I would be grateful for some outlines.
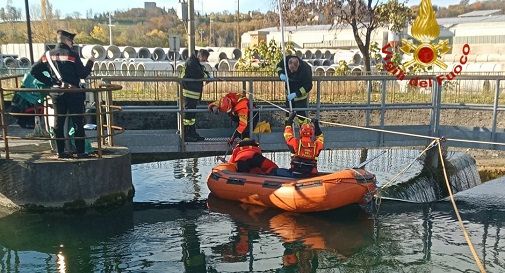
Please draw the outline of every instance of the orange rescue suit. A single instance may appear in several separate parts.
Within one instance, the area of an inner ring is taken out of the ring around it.
[[[313,140],[309,137],[303,137],[300,139],[294,137],[293,128],[289,125],[285,126],[284,135],[285,140],[292,154],[291,166],[290,170],[294,173],[301,175],[310,175],[318,173],[317,166],[317,158],[319,154],[324,147],[324,135],[321,133],[315,136],[315,140]]]
[[[231,158],[228,162],[237,164],[237,172],[245,172],[259,174],[270,174],[273,170],[279,168],[274,162],[267,158],[262,155],[261,149],[255,141],[251,140],[244,140],[238,143],[233,150]]]
[[[233,138],[240,136],[242,138],[247,137],[249,133],[245,131],[248,127],[249,111],[249,99],[241,96],[236,93],[232,92],[225,95],[220,101],[213,102],[209,105],[209,109],[214,106],[218,107],[219,111],[227,113],[233,121],[237,122],[238,124],[236,131]],[[225,101],[227,105],[222,105]]]

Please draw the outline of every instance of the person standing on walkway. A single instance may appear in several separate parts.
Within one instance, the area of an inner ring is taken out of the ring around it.
[[[200,49],[197,54],[192,54],[185,64],[184,69],[181,74],[182,80],[181,82],[182,88],[182,93],[184,100],[184,107],[186,110],[195,109],[197,105],[201,100],[204,82],[200,81],[184,81],[184,79],[198,79],[213,78],[201,63],[202,62],[207,62],[210,53],[204,49]],[[206,138],[200,136],[196,131],[196,113],[190,113],[186,112],[183,119],[184,131],[184,142],[193,142],[202,141]]]
[[[84,66],[78,53],[73,50],[73,42],[75,34],[62,30],[57,30],[57,46],[53,49],[45,53],[38,62],[33,65],[30,72],[36,79],[48,86],[52,86],[56,89],[75,88],[80,88],[80,80],[86,78],[91,72],[93,65],[93,60],[88,60]],[[55,132],[58,158],[70,158],[71,154],[65,151],[65,140],[60,139],[64,137],[64,125],[67,117],[59,115],[72,114],[83,114],[84,110],[85,92],[56,92],[50,94],[53,104],[54,111],[56,115],[54,128]],[[70,116],[75,129],[75,143],[77,151],[77,158],[89,156],[85,153],[85,144],[84,117],[80,115]],[[44,75],[44,72],[49,73],[50,78]]]
[[[285,89],[288,90],[288,84],[290,93],[287,95],[286,102],[286,106],[288,109],[290,100],[293,108],[308,108],[308,95],[313,86],[312,79],[312,72],[311,68],[307,63],[296,56],[288,55],[285,61],[288,67],[286,76],[285,71],[284,60],[281,60],[277,65],[277,72],[280,80],[285,82]],[[307,117],[306,111],[298,111],[297,114]],[[295,122],[299,124],[303,121],[298,118],[295,118]],[[290,114],[285,114],[287,118]]]

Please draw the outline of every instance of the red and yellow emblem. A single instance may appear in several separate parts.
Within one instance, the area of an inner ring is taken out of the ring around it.
[[[441,60],[441,56],[449,52],[451,48],[448,44],[448,40],[441,40],[436,44],[431,43],[440,36],[440,28],[436,20],[435,13],[431,4],[431,0],[421,0],[421,2],[418,15],[413,24],[411,30],[411,34],[416,39],[415,43],[406,39],[402,39],[402,45],[400,49],[404,54],[412,56],[414,58],[402,64],[406,70],[407,69],[412,66],[414,70],[423,69],[435,65],[443,69],[447,69],[447,65]]]

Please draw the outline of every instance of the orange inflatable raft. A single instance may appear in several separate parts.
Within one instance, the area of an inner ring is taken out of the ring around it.
[[[333,173],[321,173],[317,176],[309,178],[299,179],[243,173],[238,173],[234,164],[228,163],[222,163],[212,169],[207,181],[207,185],[212,193],[219,198],[239,201],[245,203],[269,207],[273,207],[288,211],[303,212],[309,212],[324,211],[338,208],[349,205],[368,201],[376,189],[376,176],[363,169],[346,169]]]

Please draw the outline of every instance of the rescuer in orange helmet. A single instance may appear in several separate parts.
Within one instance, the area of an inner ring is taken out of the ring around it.
[[[274,172],[278,167],[274,162],[262,155],[261,149],[256,141],[251,139],[246,138],[238,143],[233,150],[232,155],[229,161],[231,163],[236,163],[238,172],[243,172],[259,174],[268,175]]]
[[[218,112],[227,113],[233,121],[237,123],[238,125],[234,133],[228,142],[231,145],[237,137],[241,139],[249,138],[249,122],[250,114],[249,99],[234,92],[230,92],[218,101],[213,102],[209,104],[208,108],[210,112],[217,114]],[[259,119],[256,114],[253,119],[253,124],[255,127]]]
[[[296,115],[296,112],[292,112],[285,123],[284,138],[292,154],[291,167],[289,170],[290,174],[281,170],[277,171],[276,174],[280,176],[305,177],[316,175],[318,173],[317,166],[317,158],[324,146],[324,136],[321,130],[317,119],[312,119],[312,123],[303,123],[300,128],[300,138],[295,138],[294,135],[292,125],[294,119]]]

